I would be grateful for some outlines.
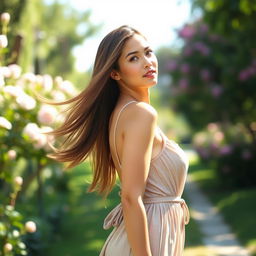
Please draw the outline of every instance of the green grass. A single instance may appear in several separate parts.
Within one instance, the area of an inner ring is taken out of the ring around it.
[[[256,213],[256,206],[255,202],[256,194],[256,188],[244,189],[228,189],[220,185],[217,178],[215,171],[206,167],[198,162],[194,162],[190,168],[190,172],[193,180],[197,182],[201,188],[207,195],[212,202],[219,210],[223,215],[225,220],[231,227],[233,231],[237,236],[241,243],[251,251],[256,256],[256,231],[255,227],[256,223],[255,219]]]
[[[99,255],[99,252],[106,238],[110,231],[105,231],[102,227],[104,219],[108,212],[118,203],[119,197],[117,187],[105,201],[95,194],[90,193],[86,193],[87,186],[86,181],[90,176],[90,172],[88,163],[85,163],[74,169],[70,174],[71,175],[69,185],[70,192],[67,196],[68,208],[63,220],[62,229],[60,234],[49,249],[47,253],[48,256],[62,255],[63,256],[81,256],[87,255],[94,256]]]

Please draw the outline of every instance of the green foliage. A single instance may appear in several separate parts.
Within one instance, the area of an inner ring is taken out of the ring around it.
[[[40,24],[36,28],[39,34],[37,45],[38,45],[38,58],[42,61],[41,65],[44,72],[54,75],[62,74],[65,77],[74,71],[74,57],[72,54],[72,50],[75,46],[81,44],[86,39],[95,33],[99,27],[90,23],[90,11],[81,12],[72,8],[69,3],[61,3],[57,1],[52,1],[54,2],[48,5],[44,5]]]
[[[0,4],[0,12],[10,12],[12,17],[11,24],[12,29],[9,33],[9,44],[11,50],[8,55],[8,60],[6,64],[17,63],[21,66],[24,72],[34,72],[38,74],[48,73],[54,76],[61,74],[65,79],[72,79],[75,83],[79,79],[79,84],[86,79],[86,74],[81,74],[76,71],[74,67],[75,60],[72,52],[74,47],[82,43],[96,32],[101,26],[95,25],[90,21],[90,11],[78,11],[71,7],[68,2],[53,1],[45,3],[43,0],[24,0],[20,1],[12,0],[3,0]],[[82,80],[81,76],[85,77]],[[85,86],[85,81],[82,85]]]

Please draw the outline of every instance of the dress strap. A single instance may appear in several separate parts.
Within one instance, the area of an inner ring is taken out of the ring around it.
[[[114,148],[117,159],[120,167],[121,167],[120,159],[119,158],[117,153],[116,144],[116,134],[117,124],[121,113],[125,107],[129,105],[129,104],[133,102],[138,102],[136,101],[131,101],[127,103],[121,108],[121,109],[118,114],[114,128]]]

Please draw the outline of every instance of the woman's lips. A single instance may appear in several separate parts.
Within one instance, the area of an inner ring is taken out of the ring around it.
[[[154,70],[150,70],[145,74],[144,73],[143,77],[154,78],[156,73],[156,71]]]

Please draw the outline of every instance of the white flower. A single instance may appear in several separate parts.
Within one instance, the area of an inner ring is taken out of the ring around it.
[[[53,80],[51,76],[46,74],[44,75],[43,76],[43,81],[42,85],[44,90],[47,92],[51,91],[53,86]]]
[[[8,24],[10,20],[10,14],[6,12],[5,12],[1,14],[1,20],[3,24]]]
[[[35,78],[35,82],[38,84],[42,85],[43,81],[43,79],[42,75],[36,75]]]
[[[35,108],[36,104],[36,103],[35,99],[25,93],[21,94],[23,95],[19,95],[16,99],[16,101],[20,107],[26,110],[31,110]]]
[[[44,147],[45,150],[50,151],[51,149],[50,143],[52,145],[54,143],[55,139],[53,135],[47,135],[49,134],[45,135],[47,140],[47,142],[45,146]],[[53,131],[53,128],[48,126],[45,126],[41,128],[41,131],[42,133],[49,132]]]
[[[8,45],[8,40],[6,36],[7,35],[0,35],[0,50],[2,48],[6,48]]]
[[[69,95],[73,95],[75,93],[75,89],[73,85],[70,81],[67,80],[63,81],[64,82],[58,84],[60,90]]]
[[[4,246],[4,250],[5,252],[9,252],[12,251],[13,247],[12,244],[8,243],[7,242]]]
[[[0,127],[2,127],[9,130],[12,129],[12,124],[4,117],[0,116]]]
[[[8,67],[11,73],[11,77],[15,78],[16,79],[20,77],[21,73],[21,67],[19,65],[15,64],[10,64],[12,65],[8,65]]]
[[[43,134],[42,132],[46,131],[41,129],[37,126],[38,125],[34,123],[30,123],[26,125],[23,130],[23,134],[28,136],[31,141],[33,142],[33,146],[37,149],[39,149],[44,148],[47,144],[48,140],[47,135]]]
[[[31,140],[36,140],[36,138],[37,138],[40,131],[40,129],[36,123],[29,123],[24,127],[23,132],[23,134],[28,136]]]
[[[23,74],[22,77],[24,80],[28,82],[33,83],[36,81],[36,75],[33,73],[28,72],[28,73]]]
[[[56,108],[46,105],[42,105],[38,113],[37,118],[40,123],[48,125],[53,123],[58,113],[56,109]]]
[[[20,232],[17,230],[13,230],[13,235],[16,239],[17,238],[20,236]]]
[[[54,81],[56,84],[58,88],[59,88],[62,82],[63,82],[63,78],[60,76],[56,76],[54,80]]]
[[[8,85],[4,87],[3,90],[3,91],[11,96],[16,97],[20,96],[24,94],[24,92],[22,88],[18,86],[17,86]]]
[[[18,176],[16,177],[15,177],[14,181],[15,185],[20,186],[22,186],[23,182],[23,178],[19,176]]]
[[[36,230],[36,226],[35,222],[31,221],[29,221],[25,223],[25,227],[26,231],[30,233],[34,233]]]
[[[40,149],[46,146],[47,142],[47,136],[45,134],[39,133],[36,139],[33,144],[34,148],[39,149]]]
[[[0,72],[0,88],[4,86],[5,84],[4,78],[2,74]]]
[[[58,102],[63,101],[67,98],[66,97],[63,92],[54,90],[54,91],[51,92],[51,94],[53,98],[55,101],[60,101]]]
[[[9,77],[11,76],[11,72],[9,68],[5,66],[1,67],[0,66],[0,71],[4,77],[10,78]]]
[[[7,155],[10,160],[14,160],[15,159],[17,155],[16,151],[12,149],[13,150],[9,150],[7,153]]]

